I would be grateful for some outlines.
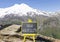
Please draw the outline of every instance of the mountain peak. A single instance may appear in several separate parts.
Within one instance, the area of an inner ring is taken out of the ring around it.
[[[23,3],[19,4],[14,4],[14,6],[29,6],[27,4]]]
[[[24,3],[20,3],[22,4],[16,4],[7,8],[0,8],[0,15],[1,13],[0,17],[5,15],[8,14],[12,14],[10,13],[14,14],[18,14],[23,15],[24,14],[25,16],[27,12],[35,10],[28,5]]]
[[[16,4],[7,8],[0,8],[0,17],[3,17],[8,14],[16,14],[21,16],[26,15],[27,15],[27,12],[30,12],[32,16],[32,14],[35,12],[38,16],[38,14],[44,15],[44,13],[40,11],[39,11],[36,9],[32,8],[28,5],[24,3],[20,3],[22,4]],[[31,13],[32,11],[33,13]]]
[[[32,11],[34,9],[32,8],[28,5],[23,3],[21,4],[16,4],[11,7],[13,9],[11,10],[18,11],[19,10],[21,12],[25,12]]]
[[[27,4],[23,3],[19,4],[22,6],[29,6]]]

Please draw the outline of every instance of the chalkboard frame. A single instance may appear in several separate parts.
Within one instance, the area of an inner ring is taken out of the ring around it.
[[[31,34],[37,34],[37,28],[36,28],[36,33],[31,33]],[[22,26],[24,23],[29,23],[29,22],[24,22],[22,23]],[[30,33],[22,33],[22,34],[30,34]],[[36,23],[37,24],[37,22],[32,22],[32,23]],[[21,32],[22,32],[22,28],[21,28]],[[37,26],[36,26],[37,27]]]

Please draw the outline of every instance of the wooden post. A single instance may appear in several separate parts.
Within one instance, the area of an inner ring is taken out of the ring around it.
[[[33,35],[33,42],[35,42],[35,35]]]
[[[26,37],[30,37],[29,36],[33,38],[33,42],[35,42],[35,40],[36,34],[23,34],[24,38],[23,42],[26,42]]]
[[[24,38],[23,42],[26,42],[26,36],[24,36]]]

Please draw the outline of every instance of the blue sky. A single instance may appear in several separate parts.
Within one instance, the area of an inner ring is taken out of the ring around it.
[[[0,0],[0,8],[4,8],[12,6],[15,4],[19,4],[24,3],[32,7],[33,8],[34,8],[45,11],[55,11],[60,10],[60,0]]]

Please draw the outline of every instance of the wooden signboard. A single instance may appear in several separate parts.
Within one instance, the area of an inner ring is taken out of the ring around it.
[[[22,33],[25,34],[36,34],[37,32],[37,23],[23,23],[22,26]]]

